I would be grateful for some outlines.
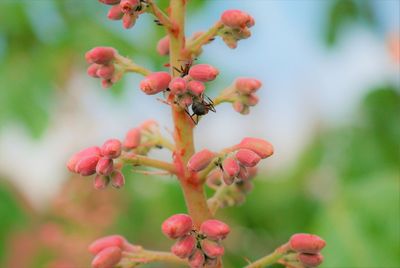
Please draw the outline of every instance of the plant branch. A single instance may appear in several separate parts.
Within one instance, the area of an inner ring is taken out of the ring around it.
[[[270,254],[265,256],[246,266],[244,267],[247,268],[261,268],[269,266],[276,263],[287,254],[289,250],[289,246],[288,244],[284,244],[278,248],[273,252]]]
[[[194,154],[193,131],[194,125],[183,109],[176,105],[172,105],[172,113],[174,125],[174,137],[176,148],[174,155],[174,161],[178,174],[179,181],[180,181],[188,211],[194,222],[196,229],[200,227],[201,223],[211,217],[206,201],[203,185],[196,182],[196,176],[187,170],[186,165],[189,159]],[[186,0],[170,0],[171,21],[177,27],[172,31],[168,32],[170,39],[170,67],[171,75],[175,76],[173,70],[177,67],[181,65],[181,61],[186,59],[183,52],[185,45],[185,16]]]
[[[197,55],[201,51],[202,47],[208,43],[213,40],[213,38],[217,35],[219,30],[224,27],[221,21],[218,21],[215,25],[211,27],[208,31],[202,34],[187,45],[185,50],[191,55]]]
[[[222,103],[227,102],[231,103],[235,101],[235,89],[233,85],[231,85],[227,87],[214,99],[213,100],[214,106],[216,106]]]
[[[175,151],[175,145],[165,138],[161,136],[160,137],[157,144],[161,146],[170,150],[171,151]]]
[[[234,187],[234,185],[231,185],[229,186],[225,184],[220,185],[218,188],[214,193],[214,195],[210,198],[209,198],[207,202],[211,213],[213,214],[211,215],[215,215],[218,209],[221,208],[222,201],[225,197],[226,193],[229,192],[229,187]]]
[[[150,8],[149,12],[153,14],[158,20],[168,31],[172,31],[174,26],[169,17],[155,4],[153,0],[147,0],[147,4],[148,3]]]
[[[130,59],[122,56],[120,55],[116,55],[115,58],[116,58],[116,62],[122,66],[125,72],[131,72],[138,73],[144,76],[146,76],[153,72],[149,70],[144,67],[139,65],[135,63]]]
[[[176,174],[177,172],[175,165],[174,165],[170,163],[140,155],[132,153],[126,153],[121,156],[122,161],[136,166],[141,165],[139,166],[144,166],[151,167],[167,171],[171,173],[172,174]]]
[[[144,250],[140,250],[139,252],[135,252],[133,253],[129,252],[124,252],[123,255],[125,259],[122,264],[121,264],[123,268],[125,264],[131,264],[138,265],[151,263],[156,262],[160,262],[172,264],[177,265],[187,265],[187,261],[176,256],[171,253],[167,252],[156,251]]]

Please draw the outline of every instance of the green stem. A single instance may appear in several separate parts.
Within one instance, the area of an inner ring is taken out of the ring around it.
[[[276,263],[283,257],[287,254],[290,249],[289,245],[288,244],[284,244],[278,248],[273,252],[270,254],[265,256],[246,266],[243,268],[262,268]]]
[[[222,91],[221,92],[219,96],[218,96],[213,100],[214,106],[216,106],[220,104],[225,102],[229,102],[231,103],[235,101],[236,100],[235,91],[236,90],[234,86],[232,85],[231,85],[227,87]]]
[[[186,50],[189,54],[194,55],[192,54],[197,55],[203,46],[208,43],[217,35],[219,30],[223,27],[222,21],[218,21],[217,23],[206,32],[201,35],[197,38],[187,45]]]
[[[165,138],[161,136],[158,141],[158,145],[160,145],[165,148],[169,149],[171,151],[175,151],[175,145]]]
[[[215,215],[217,211],[221,206],[221,201],[224,197],[225,195],[228,191],[228,187],[231,187],[224,184],[222,184],[214,193],[214,195],[210,198],[209,198],[207,202],[212,215]]]
[[[174,162],[178,172],[178,177],[180,181],[188,211],[192,218],[197,229],[202,222],[211,217],[207,204],[203,184],[198,183],[196,176],[187,170],[186,165],[189,159],[194,154],[193,131],[194,125],[183,109],[176,105],[172,105],[172,113],[174,125],[174,138],[176,146],[174,154]],[[170,19],[175,26],[173,31],[168,32],[170,39],[170,62],[171,74],[174,75],[173,68],[181,65],[180,61],[185,59],[183,53],[185,45],[185,14],[186,0],[170,0]]]
[[[116,62],[121,65],[126,72],[131,72],[138,73],[144,76],[146,76],[153,72],[152,71],[147,69],[146,68],[135,63],[131,60],[128,58],[124,57],[120,55],[116,55],[115,58],[116,58]]]
[[[129,153],[122,155],[121,160],[126,163],[128,163],[134,165],[138,165],[156,168],[170,172],[172,174],[176,174],[177,172],[175,165],[170,163],[147,157],[146,156]]]
[[[161,262],[173,264],[187,265],[187,261],[183,259],[179,258],[171,253],[167,252],[156,251],[144,250],[139,251],[141,252],[135,253],[124,253],[124,257],[128,258],[130,262],[137,263],[141,264],[139,263],[145,264],[155,262]]]

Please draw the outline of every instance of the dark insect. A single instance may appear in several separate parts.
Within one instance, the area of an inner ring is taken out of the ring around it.
[[[140,4],[136,7],[135,12],[139,12],[142,11],[143,7],[144,4],[147,8],[149,6],[146,0],[140,0]]]
[[[199,117],[204,115],[211,111],[215,113],[216,111],[213,101],[207,96],[203,95],[198,97],[194,97],[193,102],[191,106],[192,113],[191,115],[187,109],[184,111],[189,115],[193,122],[197,125],[199,121]],[[206,97],[207,101],[203,98]],[[196,116],[195,120],[194,116]]]
[[[163,24],[157,19],[155,19],[154,22],[159,26],[163,26]]]
[[[194,60],[198,60],[196,58],[195,59],[191,59],[186,61],[186,62],[183,66],[181,65],[179,70],[177,67],[173,67],[175,71],[178,71],[176,72],[180,73],[180,77],[184,77],[184,76],[188,75],[190,69],[193,64]],[[181,61],[183,61],[182,59]]]

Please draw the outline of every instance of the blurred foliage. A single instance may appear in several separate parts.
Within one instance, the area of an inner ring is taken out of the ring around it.
[[[333,0],[329,9],[327,18],[326,27],[324,31],[325,35],[325,41],[327,45],[331,46],[335,45],[339,37],[339,34],[345,29],[352,23],[361,22],[367,25],[374,26],[376,25],[376,21],[373,7],[370,0]]]
[[[0,265],[3,263],[7,249],[7,239],[11,233],[22,227],[27,224],[27,217],[26,212],[22,207],[20,196],[16,193],[12,187],[0,179]]]
[[[134,58],[139,52],[145,54],[149,65],[161,67],[165,59],[156,55],[155,47],[158,39],[165,34],[163,29],[152,24],[152,18],[148,15],[144,15],[139,18],[147,23],[146,34],[139,34],[136,28],[127,31],[140,35],[141,41],[140,47],[133,45],[133,39],[126,37],[126,30],[122,29],[120,21],[109,21],[106,17],[109,6],[103,5],[94,0],[81,2],[49,0],[45,1],[1,1],[0,6],[0,78],[1,82],[0,95],[0,128],[10,122],[21,122],[34,137],[40,137],[47,125],[52,106],[54,102],[55,91],[64,89],[76,67],[80,67],[83,76],[84,57],[84,53],[93,47],[103,45],[116,47],[122,55],[128,55]],[[200,9],[206,1],[194,0],[189,6],[189,12]],[[121,92],[124,84],[123,80],[114,86],[114,90],[108,92],[115,93]],[[167,6],[168,0],[158,1],[163,8]]]

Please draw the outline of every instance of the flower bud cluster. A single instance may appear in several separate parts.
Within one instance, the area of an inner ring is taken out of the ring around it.
[[[137,251],[141,249],[141,247],[135,246],[126,241],[126,239],[121,236],[117,235],[110,235],[112,236],[107,236],[96,240],[88,246],[88,250],[95,256],[91,264],[92,268],[108,268],[113,267],[119,263],[123,259],[122,252],[133,252]]]
[[[95,47],[86,53],[85,57],[87,61],[90,65],[87,70],[87,74],[92,77],[101,79],[102,85],[105,88],[111,87],[115,83],[121,78],[123,71],[119,65],[114,62],[118,53],[114,48],[110,47]]]
[[[108,139],[101,147],[95,146],[87,148],[73,155],[67,163],[67,167],[70,171],[81,175],[82,176],[89,176],[95,174],[94,183],[94,187],[97,189],[103,189],[111,182],[113,187],[120,188],[126,183],[123,175],[114,165],[114,160],[120,156],[122,147],[121,142],[117,139]]]
[[[254,94],[262,85],[261,81],[251,78],[237,78],[233,86],[234,100],[232,104],[234,109],[234,110],[242,114],[248,114],[250,110],[250,107],[254,106],[259,103],[259,98]]]
[[[221,21],[224,26],[219,32],[223,40],[227,45],[229,47],[233,49],[237,47],[237,42],[242,39],[246,39],[250,37],[251,33],[249,29],[250,27],[254,26],[255,22],[253,18],[248,14],[240,10],[226,10],[221,16]]]
[[[145,155],[154,147],[158,148],[162,148],[162,145],[160,143],[160,136],[161,136],[158,123],[154,120],[150,120],[144,121],[144,122],[138,126],[129,130],[126,134],[122,144],[124,149],[127,151],[135,150],[134,151],[136,154]]]
[[[168,87],[169,84],[171,80],[171,76],[168,72],[164,72],[160,71],[162,72],[154,72],[146,76],[144,80],[141,81],[140,86],[141,89],[144,93],[148,95],[152,95],[165,91]]]
[[[111,20],[121,20],[122,18],[123,27],[126,29],[133,27],[139,15],[144,12],[144,8],[145,8],[144,4],[142,0],[98,0],[107,5],[112,5],[108,12],[107,17]]]
[[[231,86],[224,90],[218,98],[220,102],[224,101],[225,102],[231,102],[234,110],[242,114],[248,114],[250,111],[250,107],[257,105],[259,101],[258,97],[255,93],[261,88],[262,84],[259,80],[252,78],[246,78],[237,78]]]
[[[216,162],[222,172],[223,180],[227,185],[231,185],[236,179],[240,181],[246,181],[250,175],[250,170],[255,167],[259,163],[261,159],[265,159],[273,154],[273,148],[270,143],[262,139],[246,137],[238,144],[232,147],[232,153],[227,154],[222,158],[220,156]],[[194,172],[198,172],[206,168],[217,156],[216,154],[206,149],[205,149],[194,154],[189,160],[187,166],[190,171]]]
[[[290,239],[288,244],[291,251],[295,251],[297,254],[297,261],[306,267],[315,267],[319,265],[323,262],[323,257],[319,252],[325,247],[326,243],[323,239],[318,236],[310,234],[300,233],[298,234],[294,234]]]
[[[172,79],[168,87],[170,91],[175,97],[176,102],[183,107],[186,108],[192,104],[194,99],[202,98],[204,94],[206,88],[204,83],[209,82],[215,80],[219,73],[219,70],[211,65],[207,64],[197,64],[192,66],[191,66],[189,70],[182,72],[180,77],[176,77]]]
[[[176,214],[164,221],[162,225],[162,232],[169,238],[177,240],[171,248],[171,252],[180,258],[187,259],[191,268],[198,268],[202,267],[206,264],[212,266],[217,263],[217,258],[224,254],[224,248],[221,244],[221,241],[226,238],[230,231],[229,225],[217,220],[207,220],[202,223],[198,231],[193,229],[193,222],[190,216],[185,214]]]
[[[163,56],[169,55],[170,45],[170,40],[168,35],[166,35],[158,41],[156,49],[159,54]]]

